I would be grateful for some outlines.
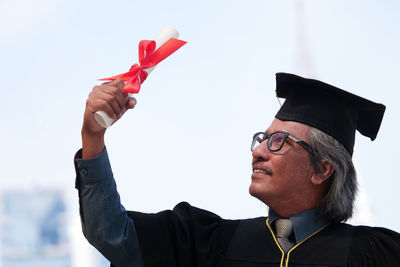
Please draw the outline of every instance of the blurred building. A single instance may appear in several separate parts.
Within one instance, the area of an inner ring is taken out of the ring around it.
[[[14,191],[5,191],[0,194],[0,216],[1,220],[0,231],[0,246],[1,262],[0,266],[7,267],[71,267],[69,242],[67,237],[66,212],[65,205],[61,193],[56,190],[47,190],[45,191],[34,191],[30,192]]]

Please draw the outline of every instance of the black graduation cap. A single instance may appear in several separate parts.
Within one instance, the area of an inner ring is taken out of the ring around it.
[[[278,97],[287,98],[275,117],[281,120],[288,121],[294,121],[306,124],[322,131],[339,141],[348,151],[352,156],[355,138],[355,130],[357,130],[362,134],[374,140],[379,130],[385,109],[385,105],[376,103],[333,86],[317,80],[304,78],[293,74],[283,73],[276,73],[277,88],[276,91]]]

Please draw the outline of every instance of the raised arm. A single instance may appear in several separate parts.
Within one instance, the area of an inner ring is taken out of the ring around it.
[[[129,218],[125,209],[121,204],[112,172],[104,142],[105,129],[94,120],[94,113],[99,110],[104,110],[109,116],[119,120],[127,109],[131,109],[135,106],[136,101],[123,92],[123,81],[117,80],[94,87],[87,100],[82,131],[82,148],[75,157],[76,181],[76,187],[79,192],[80,213],[83,232],[88,241],[108,259],[115,266],[142,266],[136,230],[133,220]]]

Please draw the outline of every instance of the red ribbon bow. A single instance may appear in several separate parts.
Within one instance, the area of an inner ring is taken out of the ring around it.
[[[149,69],[155,66],[170,55],[183,46],[187,42],[173,38],[171,38],[156,50],[155,51],[156,42],[152,40],[144,40],[140,41],[139,46],[139,64],[135,63],[128,72],[107,78],[99,79],[100,80],[107,80],[112,81],[118,79],[120,79],[125,82],[124,91],[128,93],[138,93],[140,89],[142,83],[144,82],[148,75],[145,69]]]

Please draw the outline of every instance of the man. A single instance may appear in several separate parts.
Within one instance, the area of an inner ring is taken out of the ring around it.
[[[180,203],[171,211],[165,211],[155,214],[126,211],[120,203],[104,143],[104,130],[93,119],[94,111],[103,110],[118,120],[127,109],[133,108],[136,102],[123,93],[123,82],[116,81],[95,87],[87,100],[82,131],[82,150],[74,157],[77,175],[76,186],[79,191],[82,225],[85,236],[114,266],[241,266],[400,266],[400,234],[387,229],[362,226],[355,227],[344,223],[352,214],[357,185],[355,170],[351,158],[353,151],[356,130],[374,140],[380,127],[385,107],[322,82],[284,73],[277,73],[277,96],[286,99],[267,131],[254,134],[251,148],[253,156],[253,173],[251,177],[250,194],[269,206],[269,216],[242,220],[225,220],[214,214],[191,206],[187,203]]]

